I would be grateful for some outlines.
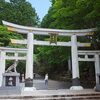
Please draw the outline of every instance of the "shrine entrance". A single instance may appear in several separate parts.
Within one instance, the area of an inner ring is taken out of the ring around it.
[[[72,63],[72,87],[70,89],[80,90],[84,88],[80,85],[79,77],[80,79],[79,68],[78,61],[84,59],[83,57],[82,59],[78,57],[78,54],[82,54],[80,52],[82,51],[78,51],[78,47],[87,47],[91,45],[91,43],[82,43],[77,41],[77,37],[79,36],[83,37],[81,36],[93,35],[94,31],[96,31],[96,29],[91,29],[75,30],[67,30],[51,29],[38,28],[32,27],[28,27],[15,24],[9,22],[3,21],[3,24],[6,25],[9,31],[17,32],[22,34],[26,34],[27,36],[27,40],[17,40],[11,39],[12,44],[13,43],[20,44],[27,44],[27,49],[26,66],[25,82],[25,86],[28,87],[33,87],[33,72],[34,68],[33,64],[34,58],[33,60],[34,45],[38,45],[51,46],[69,46],[71,47]],[[34,37],[34,35],[41,35],[50,36],[50,41],[44,41],[36,40]],[[60,36],[62,36],[67,37],[67,36],[71,38],[71,41],[67,42],[66,41],[64,42],[57,41],[57,37]],[[97,60],[93,60],[96,62],[96,66],[98,66],[99,58],[96,56],[99,56],[95,54],[96,58],[95,59]],[[96,70],[96,73],[98,73],[98,70]],[[84,52],[83,50],[82,52]],[[86,57],[85,58],[86,60]],[[87,58],[88,60],[88,57]]]

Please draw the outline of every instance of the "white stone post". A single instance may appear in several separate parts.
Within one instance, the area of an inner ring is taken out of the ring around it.
[[[25,80],[26,78],[25,82],[25,86],[28,87],[32,87],[33,85],[33,33],[28,33],[27,36],[27,50],[28,48],[27,54],[26,67],[26,71]]]
[[[72,57],[72,78],[74,79],[75,78],[79,78],[79,69],[78,62],[78,58],[77,45],[77,36],[76,35],[72,35],[71,40],[72,45],[71,49]]]
[[[96,80],[96,84],[99,84],[99,76],[96,74],[100,74],[100,66],[99,59],[99,55],[97,54],[95,54],[95,74]]]
[[[77,36],[76,35],[72,35],[71,38],[72,47],[71,47],[72,61],[72,79],[73,77],[72,84],[73,86],[69,89],[74,90],[81,90],[84,89],[80,86],[79,75],[79,70],[78,59],[78,55],[77,46],[78,48],[77,43]]]
[[[5,73],[5,68],[6,64],[5,66],[6,62],[5,64],[5,58],[6,54],[5,51],[1,51],[0,54],[0,88],[2,86],[3,80],[3,73]]]

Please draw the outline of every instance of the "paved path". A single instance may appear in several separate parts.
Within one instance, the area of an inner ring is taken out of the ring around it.
[[[48,81],[48,85],[45,85],[45,81],[42,79],[34,79],[33,81],[33,85],[36,89],[37,90],[55,90],[64,89],[68,89],[70,87],[70,83],[68,82],[61,82],[50,80]],[[6,95],[4,94],[8,95],[12,95],[16,94],[19,95],[24,87],[24,85],[26,84],[22,83],[21,82],[20,87],[0,87],[0,95]]]
[[[45,85],[45,84],[44,80],[34,80],[34,87],[36,87],[36,89],[43,90],[47,89],[50,90],[64,89],[66,89],[70,88],[71,84],[70,82],[62,82],[51,80],[48,81],[48,85]]]
[[[35,79],[33,82],[33,86],[38,90],[48,90],[46,89],[51,90],[64,89],[69,89],[71,85],[71,83],[69,82],[62,82],[51,80],[48,81],[48,85],[45,85],[45,83],[43,79]],[[24,86],[23,82],[21,85]]]

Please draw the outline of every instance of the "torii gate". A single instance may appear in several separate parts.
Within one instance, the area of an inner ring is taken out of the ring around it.
[[[26,69],[26,77],[25,86],[28,87],[32,87],[33,85],[33,55],[34,45],[43,45],[64,46],[71,46],[72,60],[72,72],[73,84],[72,88],[83,89],[80,85],[79,82],[79,75],[78,58],[78,52],[77,48],[78,46],[85,47],[83,46],[88,46],[91,44],[89,43],[79,43],[77,42],[77,38],[78,36],[93,35],[93,32],[97,30],[95,28],[91,29],[77,30],[66,30],[50,29],[38,28],[23,26],[15,24],[9,22],[3,21],[3,24],[7,26],[8,30],[11,31],[17,32],[23,34],[27,34],[27,40],[15,40],[11,41],[14,43],[25,44],[27,43],[27,52]],[[50,44],[49,41],[40,41],[34,40],[34,36],[35,34],[38,35],[45,35],[56,34],[60,36],[69,36],[71,37],[71,41],[69,42],[57,42],[57,44],[53,43]]]
[[[6,60],[26,60],[26,57],[27,49],[23,48],[24,49],[20,48],[22,49],[18,48],[12,48],[0,47],[0,88],[3,84],[3,78],[2,74],[6,73],[5,72],[6,64]],[[23,56],[20,56],[20,54],[23,54]],[[10,54],[10,55],[9,56],[9,54]]]
[[[78,53],[78,57],[79,55],[78,60],[79,61],[85,61],[94,62],[95,68],[95,75],[96,83],[95,90],[100,92],[100,50],[86,50],[82,51],[84,50],[79,50]],[[89,58],[89,56],[90,56],[90,57]]]
[[[95,74],[96,80],[96,84],[99,84],[99,79],[98,74],[100,74],[100,51],[98,50],[93,50],[95,51],[91,50],[86,50],[82,51],[84,50],[79,50],[78,53],[78,57],[79,55],[78,60],[79,61],[85,61],[86,63],[86,61],[90,62],[94,62],[95,68]],[[90,58],[88,57],[91,56]],[[81,56],[82,56],[82,57],[81,58]]]

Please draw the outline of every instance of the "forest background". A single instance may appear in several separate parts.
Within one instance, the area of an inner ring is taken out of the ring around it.
[[[88,36],[84,37],[78,37],[78,41],[83,42],[91,42],[91,47],[85,48],[77,48],[79,49],[96,50],[100,50],[100,0],[50,0],[51,4],[51,6],[41,22],[40,21],[35,9],[36,8],[33,8],[31,4],[25,0],[10,0],[10,2],[6,2],[5,0],[0,0],[0,46],[13,47],[23,48],[27,46],[23,45],[19,45],[11,44],[10,39],[26,39],[26,36],[20,34],[9,32],[7,31],[6,27],[2,25],[2,20],[5,20],[14,23],[26,26],[39,27],[45,28],[60,29],[64,29],[68,30],[75,29],[82,29],[97,28],[97,32],[91,37]],[[53,79],[63,81],[71,81],[71,72],[68,68],[68,59],[71,59],[71,52],[70,47],[55,47],[35,46],[34,63],[34,73],[39,73],[37,74],[43,75],[48,72],[50,78]],[[94,63],[89,62],[87,63],[82,62],[78,64],[81,66],[79,67],[80,71],[80,79],[82,84],[95,84],[95,74]],[[17,71],[21,73],[25,73],[25,63],[24,61],[20,61],[17,68]],[[68,37],[58,37],[59,42],[60,41],[68,41],[71,39]],[[49,40],[49,37],[37,36],[35,36],[36,39],[45,40]],[[14,61],[7,61],[6,66],[10,66],[13,62]],[[87,80],[87,83],[84,83],[84,80]]]

